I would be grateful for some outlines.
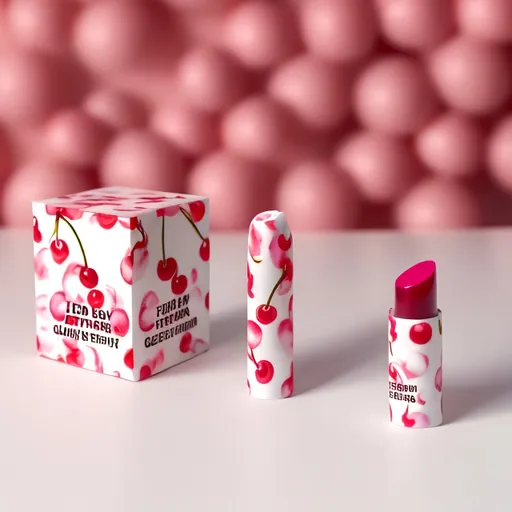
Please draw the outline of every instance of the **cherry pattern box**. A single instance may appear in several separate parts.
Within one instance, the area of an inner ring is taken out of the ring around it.
[[[36,305],[37,350],[40,356],[97,372],[133,381],[143,380],[205,351],[209,348],[209,203],[207,198],[128,188],[108,187],[33,203],[33,226]]]

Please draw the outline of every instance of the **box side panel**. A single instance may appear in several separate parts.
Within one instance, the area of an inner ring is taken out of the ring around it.
[[[98,372],[133,380],[133,371],[125,362],[125,355],[131,348],[132,341],[131,318],[131,286],[126,282],[121,263],[130,245],[131,231],[116,218],[99,220],[98,215],[74,210],[49,213],[45,205],[35,203],[32,208],[41,234],[41,242],[34,243],[37,333],[39,355]]]
[[[138,249],[134,259],[136,281],[133,292],[134,316],[134,348],[136,356],[135,378],[143,379],[203,352],[209,348],[209,317],[208,302],[210,270],[209,223],[208,201],[200,201],[192,206],[188,204],[161,212],[156,211],[145,214],[141,218],[143,229],[140,240],[147,239],[147,245]]]

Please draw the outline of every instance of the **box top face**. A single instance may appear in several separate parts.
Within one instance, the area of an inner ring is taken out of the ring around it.
[[[33,203],[46,205],[47,213],[54,214],[58,208],[69,209],[95,213],[99,213],[121,217],[134,217],[148,211],[163,210],[196,201],[203,201],[205,197],[185,194],[179,194],[126,187],[104,187],[50,199],[35,201]]]

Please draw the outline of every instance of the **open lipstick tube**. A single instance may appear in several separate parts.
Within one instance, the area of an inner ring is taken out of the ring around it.
[[[247,383],[251,396],[261,399],[278,399],[291,397],[294,388],[293,357],[293,249],[292,236],[284,214],[278,211],[267,211],[256,216],[250,224],[248,241],[247,280],[248,305],[247,314]]]
[[[395,306],[389,312],[388,349],[389,357],[388,374],[389,410],[391,423],[411,428],[435,427],[442,424],[442,315],[437,306],[437,291],[436,264],[432,261],[425,261],[415,265],[404,272],[395,281]]]

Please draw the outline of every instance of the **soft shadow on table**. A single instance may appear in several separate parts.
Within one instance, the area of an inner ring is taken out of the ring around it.
[[[443,414],[445,423],[450,423],[468,417],[479,416],[505,410],[512,411],[512,375],[507,375],[499,374],[493,379],[478,383],[477,379],[465,385],[458,383],[453,385],[445,384],[443,391]]]
[[[240,309],[232,312],[220,315],[212,315],[210,326],[210,349],[206,353],[183,362],[173,367],[170,372],[162,372],[152,378],[154,380],[160,377],[164,378],[182,373],[190,373],[194,367],[195,371],[200,370],[203,366],[210,366],[217,363],[226,361],[227,354],[232,353],[232,345],[238,344],[241,348],[242,356],[246,341],[246,309]]]
[[[235,342],[244,344],[246,339],[246,317],[247,313],[245,308],[222,315],[214,316],[211,319],[211,328],[210,335],[211,345],[213,349],[219,346],[230,344]]]
[[[381,323],[367,329],[355,331],[352,335],[346,334],[334,336],[325,343],[315,340],[311,340],[312,349],[296,358],[294,363],[295,375],[295,395],[302,394],[327,384],[335,379],[343,377],[356,371],[371,361],[381,359],[385,369],[387,362],[387,345],[381,341],[386,337],[386,327]],[[319,346],[318,350],[313,349],[314,345]]]

